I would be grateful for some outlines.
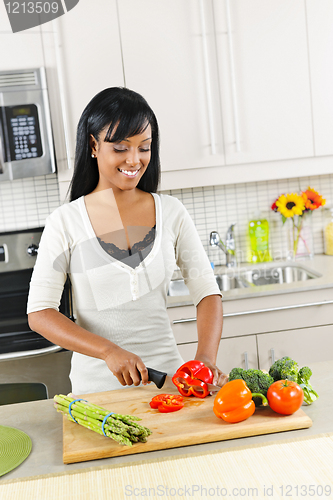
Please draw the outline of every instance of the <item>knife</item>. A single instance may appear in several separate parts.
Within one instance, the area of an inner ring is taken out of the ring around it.
[[[163,387],[167,388],[168,387],[174,389],[176,388],[176,386],[172,381],[172,377],[168,376],[167,373],[163,372],[147,367],[148,373],[148,380],[152,382],[160,389]],[[208,384],[207,382],[207,387],[209,392],[218,392],[221,388],[222,387],[211,384]]]

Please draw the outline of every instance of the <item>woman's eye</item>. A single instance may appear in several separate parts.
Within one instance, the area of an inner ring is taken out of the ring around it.
[[[140,151],[143,152],[149,152],[152,150],[149,148],[141,148]]]
[[[118,153],[121,153],[127,151],[127,148],[125,147],[121,148],[123,147],[114,147],[114,151]]]

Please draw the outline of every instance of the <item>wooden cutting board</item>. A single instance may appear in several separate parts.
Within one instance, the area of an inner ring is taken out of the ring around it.
[[[142,418],[141,424],[151,429],[152,433],[146,443],[135,443],[132,447],[121,445],[109,438],[100,435],[68,420],[64,416],[63,427],[63,463],[72,463],[116,456],[126,455],[190,445],[279,432],[311,427],[313,421],[300,409],[292,415],[286,416],[280,415],[274,412],[269,408],[257,408],[254,415],[245,421],[233,424],[228,423],[216,417],[213,411],[214,396],[207,397],[202,399],[192,397],[184,398],[185,406],[179,411],[172,413],[164,414],[150,408],[149,403],[152,397],[159,393],[179,394],[176,389],[168,391],[158,390],[154,384],[149,385],[99,393],[90,394],[80,396],[84,399],[116,413],[136,415]]]

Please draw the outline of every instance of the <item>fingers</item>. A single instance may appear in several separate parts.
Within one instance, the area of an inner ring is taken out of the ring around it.
[[[139,376],[141,380],[143,385],[144,385],[148,384],[149,380],[148,379],[148,370],[142,361],[140,359],[140,363],[138,363],[137,367],[138,373],[139,371]]]
[[[122,386],[130,386],[134,384],[136,386],[140,385],[141,381],[144,385],[148,383],[148,371],[146,367],[139,356],[119,348],[116,352],[116,355],[106,357],[106,362],[113,375],[116,376]]]
[[[223,387],[228,381],[228,375],[222,372],[220,372],[217,383],[218,386]]]

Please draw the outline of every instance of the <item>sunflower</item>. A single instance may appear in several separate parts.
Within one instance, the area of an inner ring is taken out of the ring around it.
[[[326,201],[327,200],[323,199],[321,195],[313,189],[309,187],[306,191],[302,192],[301,195],[304,201],[306,211],[312,210],[310,211],[312,211],[320,207],[321,206],[325,205]]]
[[[305,209],[305,205],[303,197],[295,193],[289,193],[291,194],[281,195],[276,201],[277,210],[285,217],[289,218],[295,215],[302,215]]]

